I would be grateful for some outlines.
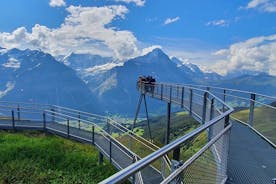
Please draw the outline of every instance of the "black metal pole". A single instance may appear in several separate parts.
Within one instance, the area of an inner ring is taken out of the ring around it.
[[[46,115],[44,111],[43,113],[43,129],[45,133],[46,131]]]
[[[166,131],[165,144],[168,144],[169,143],[170,133],[170,126],[171,112],[171,103],[167,103],[167,122]]]
[[[151,132],[149,119],[147,106],[146,99],[145,95],[143,95],[144,99],[144,103],[146,112],[147,123],[149,134],[150,140],[152,140],[152,136]]]
[[[67,136],[68,138],[70,133],[69,130],[70,132],[69,127],[69,119],[67,119]]]
[[[181,108],[185,107],[184,106],[184,87],[182,87],[181,101]]]
[[[78,127],[80,130],[80,112],[78,112]]]
[[[95,145],[95,129],[93,124],[92,127],[92,144]]]
[[[14,131],[15,129],[15,123],[14,110],[12,110],[12,125]]]
[[[138,116],[140,109],[141,104],[143,96],[143,95],[141,92],[139,99],[137,106],[137,107],[134,120],[132,128],[132,132],[134,130],[135,126]]]

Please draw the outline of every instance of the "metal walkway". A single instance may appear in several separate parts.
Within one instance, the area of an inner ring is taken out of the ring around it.
[[[227,184],[267,184],[272,183],[272,178],[276,178],[276,149],[274,148],[258,135],[251,129],[247,126],[238,122],[233,122],[230,139],[230,146],[228,172],[228,179]]]
[[[235,90],[202,86],[166,84],[147,84],[143,83],[138,85],[138,90],[144,95],[167,102],[168,111],[166,139],[168,144],[160,148],[143,138],[136,135],[121,125],[109,118],[58,106],[21,104],[6,102],[0,102],[0,117],[4,117],[0,121],[0,129],[39,129],[68,138],[95,145],[103,156],[109,159],[112,164],[121,171],[108,178],[100,183],[114,183],[121,182],[127,179],[133,183],[225,183],[232,184],[271,183],[276,176],[276,160],[275,137],[265,131],[260,133],[261,129],[254,118],[254,109],[258,104],[274,110],[276,109],[263,99],[270,98],[276,102],[276,98]],[[170,112],[172,103],[178,105],[184,109],[202,125],[197,129],[169,143],[170,127]],[[246,101],[249,110],[248,123],[230,116],[234,109],[226,101],[236,97]],[[185,145],[202,134],[207,134],[206,144],[186,161],[184,163],[180,162],[182,151],[186,149]],[[241,93],[241,96],[235,96],[233,92]],[[260,96],[262,102],[258,101],[256,96]],[[250,98],[244,98],[249,94]],[[222,92],[215,91],[222,90]]]

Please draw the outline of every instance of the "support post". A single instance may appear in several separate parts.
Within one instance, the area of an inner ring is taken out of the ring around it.
[[[99,150],[99,165],[102,165],[103,163],[103,155]]]
[[[144,99],[145,110],[146,112],[147,123],[149,134],[150,140],[152,140],[152,136],[151,132],[149,119],[147,106],[146,99],[145,95],[143,95]]]
[[[189,113],[191,117],[192,114],[192,99],[193,95],[193,91],[190,87],[190,91],[189,102],[190,102],[189,107]]]
[[[180,159],[180,146],[176,147],[173,151],[173,160],[175,160],[179,161]]]
[[[182,87],[181,101],[181,108],[185,107],[184,106],[184,87]]]
[[[172,84],[170,87],[169,100],[170,104],[171,103],[172,97]]]
[[[50,110],[52,111],[51,114],[52,118],[52,122],[55,122],[55,109],[53,108]]]
[[[17,110],[17,114],[18,120],[19,122],[21,118],[20,115],[20,107],[18,103]]]
[[[92,145],[95,145],[95,129],[93,124],[92,127]]]
[[[106,121],[107,125],[107,133],[110,134],[111,134],[110,123],[109,124],[109,119],[107,117]]]
[[[170,121],[171,117],[170,119],[171,115],[171,103],[167,103],[167,120],[166,133],[165,140],[165,144],[168,144],[169,143],[170,133]]]
[[[202,117],[202,124],[205,124],[206,117],[206,113],[207,105],[208,92],[204,92],[204,94],[203,99],[204,97],[203,102]]]
[[[254,111],[255,103],[256,95],[255,94],[251,94],[250,107],[249,117],[248,121],[249,125],[253,127],[254,117]]]
[[[69,119],[67,119],[67,136],[68,138],[70,133],[69,124]]]
[[[78,112],[78,127],[80,131],[80,112]]]
[[[14,110],[12,110],[12,125],[14,131],[15,129],[15,123]]]
[[[210,111],[210,115],[209,120],[212,120],[214,115],[214,98],[212,98],[211,101]],[[208,130],[208,140],[209,142],[212,138],[213,130],[213,126],[210,126]]]
[[[224,127],[227,127],[229,124],[229,117],[230,119],[229,115],[229,113],[225,118],[225,123]]]
[[[226,90],[224,88],[223,93],[223,102],[227,101],[226,100]],[[223,113],[225,110],[225,105],[223,103]]]
[[[43,129],[45,133],[46,131],[46,115],[44,111],[43,113]]]
[[[132,132],[134,130],[135,126],[138,116],[140,109],[141,104],[143,96],[143,95],[141,92],[139,99],[137,106],[137,107],[134,120],[132,128]]]

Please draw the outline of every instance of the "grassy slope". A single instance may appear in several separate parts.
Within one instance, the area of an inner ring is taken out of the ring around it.
[[[254,118],[253,127],[267,137],[272,141],[275,143],[276,143],[276,133],[275,135],[276,129],[276,110],[270,108],[264,107],[259,107],[254,109]],[[249,110],[247,109],[248,110],[244,110],[234,113],[236,114],[233,114],[234,117],[241,120],[245,122],[248,122],[248,118]]]
[[[0,131],[0,183],[96,183],[111,175],[116,172],[115,168],[106,162],[102,165],[98,165],[98,151],[89,145],[81,144],[52,135],[44,135],[43,133],[35,132],[30,132],[12,133]]]
[[[200,124],[192,118],[185,112],[176,112],[178,113],[173,113],[171,116],[171,122],[170,141],[174,140],[186,134],[191,131],[200,126]],[[207,136],[206,132],[203,132],[189,141],[186,142],[181,148],[181,160],[184,161],[194,154],[201,148],[205,145],[207,140]],[[152,134],[155,144],[162,146],[164,142],[165,138],[165,134],[167,117],[165,116],[160,116],[152,119],[151,120],[151,126]],[[144,132],[144,133],[143,137],[148,138],[148,133],[147,126],[139,127],[144,129],[142,130],[144,131],[139,130],[139,133]],[[137,123],[140,124],[145,124],[145,122],[140,122],[142,123]]]

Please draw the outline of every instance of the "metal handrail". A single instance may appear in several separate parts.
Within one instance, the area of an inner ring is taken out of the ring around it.
[[[182,84],[180,85],[189,86],[199,87],[206,88],[210,88],[224,90],[236,92],[250,94],[254,93],[255,94],[262,97],[269,98],[275,100],[276,100],[276,96],[272,96],[266,95],[260,93],[256,93],[251,91],[239,90],[237,89],[227,88],[212,86],[201,85],[191,84]]]
[[[121,182],[125,180],[132,175],[141,170],[152,163],[153,162],[163,156],[167,154],[174,149],[193,137],[199,134],[216,123],[221,120],[232,112],[234,110],[229,110],[218,116],[213,119],[199,127],[193,131],[185,135],[178,139],[177,139],[161,148],[155,152],[138,161],[124,169],[120,171],[108,178],[99,183],[101,184],[110,183],[117,183]]]
[[[170,182],[176,177],[186,168],[193,162],[202,154],[210,147],[220,138],[228,131],[231,129],[232,125],[231,123],[225,128],[205,145],[195,154],[191,157],[180,167],[172,173],[160,183],[162,184],[166,184]]]

